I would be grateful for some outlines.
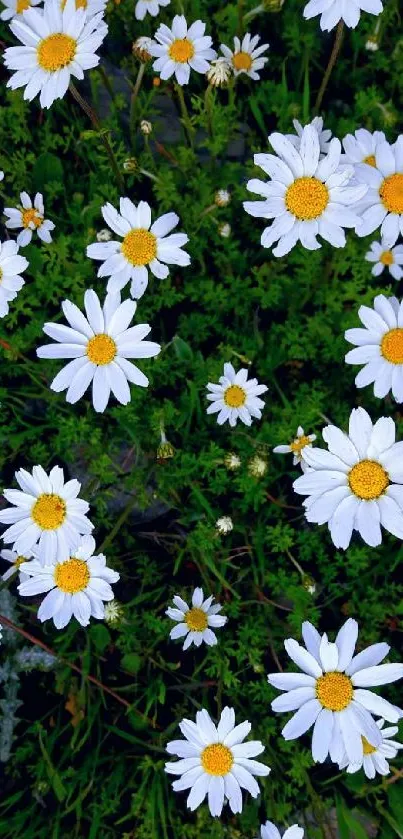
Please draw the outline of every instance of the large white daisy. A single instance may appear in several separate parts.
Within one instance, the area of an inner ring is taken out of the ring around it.
[[[376,163],[375,155],[379,144],[385,142],[386,138],[384,132],[380,131],[369,132],[366,128],[357,129],[354,134],[347,134],[342,141],[344,152],[341,157],[342,161],[354,165],[360,163],[364,163],[374,167]]]
[[[320,25],[322,30],[327,31],[332,30],[342,19],[349,28],[355,28],[360,20],[361,10],[377,16],[383,11],[383,3],[379,0],[309,0],[303,12],[305,18],[310,19],[321,14]]]
[[[383,272],[386,267],[394,280],[400,280],[403,275],[403,246],[399,245],[391,248],[383,238],[381,242],[373,242],[365,256],[366,260],[374,264],[371,272],[373,276],[380,276]]]
[[[21,596],[31,596],[47,592],[38,610],[38,619],[43,622],[51,617],[57,629],[64,628],[74,616],[82,626],[88,626],[91,616],[100,619],[104,619],[104,601],[113,601],[114,595],[110,584],[118,581],[120,575],[106,566],[106,559],[103,554],[95,555],[95,541],[92,536],[85,536],[78,547],[62,560],[45,566],[37,559],[23,565],[21,570],[29,576],[30,580],[20,583],[18,589]]]
[[[120,198],[120,214],[109,202],[102,207],[102,215],[107,225],[124,240],[90,244],[87,248],[88,256],[103,263],[98,271],[98,277],[110,277],[107,287],[107,291],[119,291],[131,280],[130,294],[135,298],[140,298],[145,292],[148,282],[148,267],[158,279],[165,279],[169,273],[168,264],[186,266],[190,264],[190,257],[182,248],[188,241],[188,236],[183,233],[170,233],[179,223],[179,217],[173,212],[162,215],[151,224],[151,208],[147,202],[140,201],[137,207],[129,198]]]
[[[186,805],[193,811],[208,797],[208,805],[212,816],[220,816],[224,805],[227,800],[232,813],[240,813],[242,809],[242,788],[247,790],[256,799],[260,791],[254,776],[267,776],[270,772],[270,768],[253,759],[264,751],[264,745],[259,741],[242,742],[250,732],[251,724],[247,721],[235,726],[235,711],[231,708],[225,706],[216,727],[207,711],[203,709],[196,714],[196,722],[185,719],[179,724],[180,730],[186,739],[172,741],[167,744],[168,754],[179,756],[180,760],[166,764],[165,769],[167,773],[182,776],[172,784],[175,791],[190,790]]]
[[[106,9],[107,4],[107,0],[75,0],[76,10],[81,8],[85,10],[87,17],[87,21],[95,15],[100,13],[104,14]],[[63,12],[66,6],[67,0],[59,0],[60,10]]]
[[[33,233],[35,230],[38,236],[43,242],[48,243],[52,242],[51,232],[55,226],[53,222],[44,218],[44,208],[43,197],[41,193],[36,193],[33,203],[30,197],[26,192],[20,193],[21,207],[15,208],[4,208],[4,213],[8,218],[5,225],[9,229],[17,229],[22,228],[22,232],[17,235],[17,244],[21,247],[28,245],[31,241]]]
[[[18,15],[22,15],[25,11],[32,7],[39,5],[41,2],[41,0],[2,0],[3,7],[5,7],[0,14],[0,19],[7,21],[13,18]]]
[[[19,248],[16,242],[9,240],[10,241],[0,242],[0,318],[6,316],[9,311],[9,302],[15,299],[25,282],[20,273],[28,268],[29,264],[25,257],[19,255]]]
[[[377,546],[382,543],[381,525],[399,539],[403,539],[403,442],[395,443],[395,422],[390,418],[382,417],[373,425],[368,413],[361,407],[351,411],[348,435],[334,425],[327,425],[322,432],[323,439],[328,445],[328,451],[316,447],[306,451],[304,460],[312,468],[293,483],[294,490],[299,494],[309,496],[304,502],[307,521],[319,524],[327,523],[333,543],[336,547],[345,549],[349,546],[353,530],[357,530],[368,545]]]
[[[252,179],[247,184],[247,189],[262,196],[265,200],[244,202],[244,209],[252,216],[275,220],[262,232],[261,243],[263,247],[271,247],[278,239],[278,244],[272,253],[278,257],[285,255],[300,241],[304,247],[313,250],[321,247],[316,237],[320,235],[335,247],[344,247],[346,240],[343,227],[355,227],[359,219],[352,206],[366,194],[365,185],[348,186],[354,171],[352,167],[340,166],[341,143],[335,138],[331,140],[328,154],[320,159],[320,148],[318,132],[312,124],[304,127],[299,150],[283,135],[276,133],[270,135],[269,140],[277,156],[267,153],[254,155],[255,164],[261,167],[272,180],[268,183],[258,179]]]
[[[85,70],[96,67],[100,60],[96,53],[108,30],[102,12],[88,20],[85,8],[76,9],[75,0],[68,0],[62,13],[59,0],[45,0],[43,10],[30,8],[24,12],[23,17],[14,19],[10,25],[11,30],[23,46],[9,47],[4,52],[6,68],[16,71],[6,85],[14,90],[25,86],[24,99],[31,101],[40,92],[40,106],[48,109],[56,99],[63,98],[68,88],[71,76],[83,79]]]
[[[170,4],[170,0],[137,0],[135,8],[135,16],[137,20],[144,20],[145,16],[148,14],[153,17],[155,17],[159,14],[160,8],[168,6]]]
[[[394,245],[399,235],[403,235],[403,135],[400,135],[394,146],[386,142],[379,143],[375,152],[375,166],[367,163],[357,164],[355,170],[357,180],[368,186],[368,192],[358,206],[358,211],[361,217],[356,226],[356,234],[361,237],[368,235],[381,226],[381,235],[390,246]]]
[[[315,128],[318,134],[321,154],[327,154],[329,150],[332,133],[330,129],[324,129],[324,121],[322,117],[316,116],[309,124]],[[300,148],[303,131],[304,127],[297,119],[293,119],[293,123],[296,134],[288,134],[284,136],[299,150]]]
[[[258,397],[268,390],[267,386],[259,384],[256,378],[248,380],[248,370],[242,367],[237,373],[231,363],[225,363],[224,368],[224,375],[220,377],[219,384],[207,383],[207,389],[211,392],[207,394],[207,398],[211,403],[207,409],[207,414],[218,413],[217,420],[219,426],[229,420],[230,427],[235,427],[239,418],[246,425],[250,426],[253,418],[261,419],[264,401]]]
[[[205,35],[206,24],[199,19],[188,28],[186,18],[182,15],[176,15],[173,20],[171,29],[164,24],[160,25],[155,34],[154,39],[148,48],[149,53],[157,59],[153,64],[153,69],[160,73],[161,79],[166,80],[174,74],[179,85],[188,84],[191,70],[204,74],[209,70],[211,60],[217,57],[216,51],[211,48],[212,42],[211,37]]]
[[[210,646],[217,645],[217,638],[212,629],[224,626],[227,621],[227,617],[218,614],[222,609],[221,604],[214,604],[214,595],[204,599],[203,589],[195,587],[192,597],[192,608],[180,597],[176,595],[173,599],[176,608],[169,607],[166,611],[166,615],[176,622],[176,626],[172,628],[170,635],[171,639],[185,638],[183,647],[185,651],[193,642],[198,648],[203,642]]]
[[[352,774],[363,768],[366,777],[370,779],[374,779],[377,773],[383,776],[389,775],[390,770],[388,759],[395,758],[399,750],[403,748],[403,744],[397,741],[392,739],[398,732],[398,726],[393,726],[384,728],[385,719],[380,719],[376,723],[381,732],[382,742],[377,746],[373,746],[366,738],[362,738],[363,742],[363,755],[361,760],[355,763],[351,763],[346,755],[339,764],[339,768],[342,769],[346,768],[347,773]]]
[[[74,303],[66,300],[61,305],[69,326],[46,322],[42,330],[58,343],[43,346],[37,349],[37,355],[41,358],[57,358],[72,359],[51,382],[50,387],[57,392],[67,390],[66,400],[73,404],[79,400],[92,382],[92,401],[96,412],[103,412],[107,406],[111,392],[121,404],[126,405],[131,399],[129,382],[144,387],[148,386],[149,380],[129,359],[149,358],[158,355],[161,350],[160,344],[143,340],[152,329],[147,323],[128,328],[135,314],[137,304],[131,300],[121,301],[119,293],[106,295],[103,308],[94,290],[86,290],[84,298],[86,318]]]
[[[20,570],[21,565],[30,561],[33,556],[32,552],[26,551],[24,555],[16,553],[16,551],[5,549],[0,552],[0,557],[12,565],[1,576],[2,581],[6,581],[19,571],[19,580],[22,582],[28,579],[28,575]]]
[[[235,77],[243,73],[255,80],[261,79],[258,72],[264,67],[268,60],[267,56],[263,57],[263,53],[269,49],[269,44],[262,44],[258,46],[260,39],[260,35],[251,36],[251,33],[246,33],[241,42],[237,36],[234,37],[234,51],[222,43],[220,48],[225,58],[232,67]]]
[[[312,444],[316,439],[316,434],[305,435],[304,428],[298,425],[296,437],[288,444],[284,445],[279,445],[273,448],[273,452],[281,454],[289,453],[293,453],[293,466],[300,464],[302,471],[305,472],[308,468],[304,460],[304,454],[307,448],[312,448]]]
[[[263,825],[261,825],[260,834],[260,839],[281,839],[280,831],[274,824],[273,822],[268,821]],[[283,839],[303,839],[304,835],[304,829],[295,824],[294,825],[286,829],[283,835]]]
[[[268,674],[269,684],[285,693],[273,701],[271,707],[276,712],[297,711],[282,730],[283,737],[287,740],[299,738],[314,725],[312,740],[312,753],[314,761],[323,763],[329,754],[332,761],[338,764],[346,753],[350,762],[360,762],[363,756],[363,736],[378,748],[383,738],[371,714],[381,715],[394,724],[403,716],[402,710],[366,688],[392,683],[403,677],[403,664],[380,664],[389,652],[389,645],[382,643],[373,645],[354,656],[358,633],[358,623],[350,618],[341,628],[334,643],[329,641],[325,632],[322,637],[311,623],[305,622],[301,625],[305,648],[292,638],[284,642],[286,652],[303,673]]]
[[[13,549],[20,555],[32,550],[38,545],[42,563],[47,564],[57,559],[63,559],[79,544],[81,536],[91,532],[93,525],[85,515],[89,509],[89,503],[77,497],[82,486],[75,478],[65,483],[63,469],[57,466],[53,467],[48,475],[41,466],[34,466],[31,474],[23,468],[18,471],[14,475],[22,491],[13,489],[4,490],[4,498],[15,506],[0,511],[0,523],[10,525],[2,535],[4,542],[13,544]]]
[[[355,345],[355,349],[349,351],[345,357],[345,361],[350,364],[364,364],[363,368],[356,377],[355,383],[358,388],[374,383],[374,395],[379,398],[383,398],[391,391],[395,400],[399,403],[403,403],[403,301],[399,303],[395,297],[387,298],[383,295],[379,295],[374,299],[374,309],[364,306],[359,307],[358,315],[365,328],[355,328],[345,331],[346,340]]]

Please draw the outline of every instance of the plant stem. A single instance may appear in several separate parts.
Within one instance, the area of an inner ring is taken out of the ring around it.
[[[330,77],[338,56],[342,43],[345,25],[343,20],[340,20],[337,27],[335,39],[332,52],[324,75],[322,81],[317,97],[314,110],[315,115],[319,112],[322,102]]]
[[[116,158],[109,140],[108,134],[102,131],[102,125],[98,115],[94,110],[81,95],[72,82],[70,82],[69,89],[74,98],[89,118],[94,128],[99,134],[101,140],[104,145],[107,155],[115,176],[118,187],[122,195],[124,189],[124,183]]]
[[[145,63],[141,63],[139,67],[136,80],[133,89],[131,96],[130,105],[130,134],[132,145],[133,146],[134,135],[135,131],[135,109],[137,98],[139,93],[143,78],[145,70]]]
[[[205,105],[207,120],[207,124],[208,134],[211,140],[213,137],[213,130],[212,107],[212,86],[213,85],[209,84],[206,89],[205,96]]]
[[[186,131],[189,143],[192,149],[194,148],[194,132],[195,130],[191,122],[190,116],[187,107],[184,95],[182,86],[178,84],[175,84],[175,88],[179,101],[183,122],[185,126]]]

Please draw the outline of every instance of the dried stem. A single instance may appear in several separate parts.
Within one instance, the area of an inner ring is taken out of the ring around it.
[[[318,93],[314,110],[315,115],[319,112],[322,102],[331,74],[336,62],[342,44],[344,33],[345,25],[343,20],[340,20],[337,27],[335,39],[332,52]]]
[[[74,98],[89,118],[95,130],[99,132],[99,136],[104,146],[110,163],[115,176],[117,184],[122,195],[124,189],[124,182],[116,158],[109,140],[108,134],[102,130],[102,125],[97,113],[81,95],[73,83],[70,81],[69,89]]]

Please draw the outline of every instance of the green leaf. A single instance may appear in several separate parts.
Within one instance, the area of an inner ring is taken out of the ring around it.
[[[111,641],[111,636],[107,628],[102,624],[95,624],[90,627],[89,633],[90,637],[93,642],[97,652],[102,654],[106,648],[107,648]]]
[[[135,674],[140,670],[142,664],[142,660],[141,656],[136,653],[128,653],[123,656],[121,663],[122,667],[130,673]]]
[[[45,185],[51,182],[63,183],[64,178],[63,166],[59,158],[55,155],[49,152],[44,152],[37,158],[33,168],[32,178],[33,188],[42,192]]]

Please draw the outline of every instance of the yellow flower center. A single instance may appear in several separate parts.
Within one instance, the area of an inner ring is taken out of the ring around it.
[[[185,615],[185,621],[190,631],[202,632],[206,629],[208,625],[208,621],[206,613],[202,609],[194,607],[188,611]]]
[[[394,263],[394,259],[393,254],[391,250],[386,250],[381,254],[380,258],[380,262],[385,265],[388,266],[392,265]]]
[[[70,559],[60,564],[56,564],[54,578],[57,587],[66,594],[74,594],[85,589],[90,579],[90,573],[86,562],[82,560],[71,557]]]
[[[373,500],[379,498],[384,492],[389,484],[389,477],[384,469],[378,462],[371,460],[363,460],[355,465],[349,473],[348,480],[351,491],[359,498],[365,500]]]
[[[22,564],[28,561],[28,560],[25,556],[21,555],[18,555],[16,559],[14,565],[14,567],[18,569]]]
[[[86,354],[91,362],[97,365],[103,365],[110,364],[116,356],[117,349],[115,341],[108,335],[100,333],[89,340],[87,345]]]
[[[315,178],[305,176],[295,180],[288,188],[286,193],[285,200],[287,208],[297,219],[306,221],[315,219],[322,215],[329,202],[329,193],[327,187],[322,182]]]
[[[40,227],[43,221],[43,218],[35,208],[28,209],[22,210],[21,217],[22,215],[22,223],[24,228],[28,228],[32,222],[36,228]]]
[[[403,364],[403,328],[393,328],[383,336],[380,347],[383,357],[392,364]]]
[[[137,266],[149,264],[156,256],[157,250],[157,241],[155,236],[147,230],[141,228],[131,230],[125,237],[122,243],[121,249],[124,256],[131,264]]]
[[[363,160],[364,163],[373,167],[376,167],[376,160],[375,155],[372,154],[368,156]]]
[[[169,55],[172,60],[178,63],[185,63],[194,56],[194,47],[192,43],[186,38],[182,39],[176,39],[171,45],[169,49]]]
[[[17,14],[21,14],[30,7],[30,0],[17,0],[16,10]]]
[[[56,530],[62,525],[66,517],[66,506],[65,502],[59,495],[53,494],[41,494],[38,498],[32,508],[31,515],[34,522],[43,530]]]
[[[87,0],[75,0],[76,9],[82,8],[85,9],[87,8],[88,4]],[[67,2],[67,0],[62,0],[61,5],[62,12],[64,10]]]
[[[48,36],[39,43],[37,50],[38,62],[41,68],[47,72],[54,72],[69,65],[73,60],[76,53],[77,43],[75,39],[70,36],[63,33],[56,33]]]
[[[252,66],[252,59],[250,55],[246,52],[241,51],[233,55],[232,62],[236,70],[242,70],[249,71]]]
[[[306,446],[311,444],[310,438],[304,435],[296,439],[291,443],[290,442],[290,447],[293,453],[297,455],[301,453],[302,449]]]
[[[204,771],[209,774],[215,776],[223,776],[229,773],[232,767],[234,760],[231,750],[226,746],[220,743],[216,743],[208,746],[204,749],[201,755],[201,761]]]
[[[1,267],[0,268],[0,285],[2,280],[3,275],[3,271]]]
[[[363,751],[364,755],[369,755],[374,753],[377,749],[363,736],[361,736],[363,748]]]
[[[379,189],[379,195],[384,206],[389,212],[397,214],[403,214],[403,173],[397,173],[385,178]]]
[[[228,407],[234,408],[238,408],[244,405],[246,398],[246,393],[243,388],[237,385],[231,385],[225,390],[223,398],[225,403]]]
[[[353,686],[350,678],[343,673],[337,672],[328,672],[317,679],[316,686],[316,693],[318,700],[325,709],[338,712],[343,710],[348,707],[353,697]]]

